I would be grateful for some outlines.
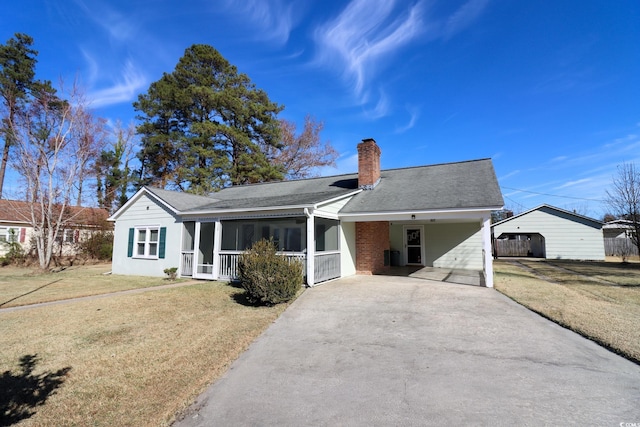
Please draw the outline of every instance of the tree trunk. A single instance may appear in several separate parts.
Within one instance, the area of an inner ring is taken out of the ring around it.
[[[4,198],[3,197],[3,187],[5,175],[6,167],[7,166],[10,147],[10,142],[5,140],[5,142],[2,156],[2,160],[0,166],[0,199]]]

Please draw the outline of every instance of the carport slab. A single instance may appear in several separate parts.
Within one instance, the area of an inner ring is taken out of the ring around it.
[[[201,396],[178,426],[243,425],[363,425],[619,425],[624,422],[640,422],[640,367],[533,313],[492,289],[392,276],[356,276],[309,289],[237,360],[223,377]]]

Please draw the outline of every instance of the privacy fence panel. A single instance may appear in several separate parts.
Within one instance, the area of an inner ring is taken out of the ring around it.
[[[627,238],[604,238],[605,252],[605,256],[638,256],[638,250],[636,246],[632,240]]]
[[[500,257],[505,256],[524,257],[528,256],[531,249],[530,241],[524,240],[516,240],[496,239],[495,242],[496,254]]]

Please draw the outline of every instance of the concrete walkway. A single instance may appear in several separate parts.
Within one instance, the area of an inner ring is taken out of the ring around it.
[[[215,426],[219,425],[290,426],[546,425],[619,425],[623,423],[640,423],[640,367],[563,328],[525,309],[492,289],[405,277],[377,276],[356,276],[309,289],[237,360],[223,377],[202,395],[177,426]]]

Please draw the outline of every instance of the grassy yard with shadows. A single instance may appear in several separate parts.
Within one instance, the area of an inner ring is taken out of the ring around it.
[[[495,262],[495,289],[534,311],[640,364],[640,264],[564,261],[556,260],[534,261],[525,259],[508,261],[502,260]]]
[[[110,275],[111,264],[98,264],[87,266],[73,266],[56,273],[44,273],[36,269],[7,266],[0,268],[0,308],[4,308],[85,296],[95,295],[126,290],[150,287],[171,283],[166,279],[157,277],[125,276]]]
[[[147,426],[169,425],[177,413],[187,408],[206,387],[226,371],[227,367],[287,308],[285,304],[272,307],[256,307],[242,303],[244,290],[217,282],[200,282],[192,285],[137,294],[119,295],[46,307],[36,307],[20,311],[0,313],[0,371],[5,373],[3,388],[8,384],[32,384],[25,388],[43,390],[41,401],[29,401],[30,392],[22,405],[5,412],[5,418],[17,421],[22,418],[20,425],[49,425],[64,426],[81,425],[104,426],[124,425]]]

